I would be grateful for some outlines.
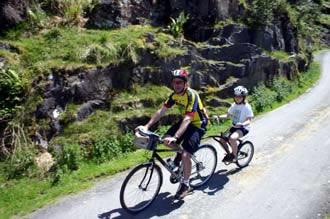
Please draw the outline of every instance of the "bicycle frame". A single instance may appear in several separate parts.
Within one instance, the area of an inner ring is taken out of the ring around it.
[[[149,163],[152,163],[151,170],[152,171],[155,164],[155,159],[159,161],[171,174],[173,176],[180,182],[183,177],[183,175],[181,173],[183,169],[183,162],[181,162],[181,164],[179,167],[180,172],[177,172],[171,169],[167,163],[167,162],[162,159],[158,153],[165,152],[172,152],[183,153],[183,149],[182,148],[176,149],[171,148],[167,149],[157,149],[157,145],[162,144],[163,144],[163,140],[158,136],[158,138],[156,142],[154,143],[156,144],[153,150],[152,151],[152,155],[149,161]],[[203,170],[204,167],[201,162],[198,161],[194,155],[191,155],[191,159],[197,166],[197,171]],[[140,184],[141,187],[142,182],[143,182],[148,171],[146,171],[145,175],[142,180]],[[151,172],[150,178],[147,184],[146,185],[147,187],[152,176],[153,172]]]
[[[183,176],[182,175],[177,173],[169,167],[169,166],[166,161],[163,160],[158,153],[165,152],[177,152],[181,153],[184,151],[181,149],[154,149],[151,157],[149,161],[150,162],[155,163],[155,159],[159,161],[179,182]],[[193,154],[191,157],[191,158],[197,165],[200,163]],[[179,167],[179,169],[183,168],[182,163]]]
[[[202,139],[212,138],[217,142],[219,143],[221,147],[227,154],[232,152],[229,151],[229,149],[230,145],[227,138],[225,137],[221,134],[222,135],[216,135],[208,136]],[[238,141],[238,145],[242,144],[243,140],[241,139],[236,140]],[[227,145],[225,146],[224,147],[223,142],[221,142],[221,140],[225,141]]]
[[[217,142],[218,142],[221,147],[226,153],[230,153],[229,148],[230,144],[229,146],[228,140],[221,135],[220,136],[218,135],[214,135],[210,136],[205,137],[205,139],[208,138],[212,138]],[[221,142],[221,140],[225,141],[227,145],[225,146],[224,147],[223,142]]]

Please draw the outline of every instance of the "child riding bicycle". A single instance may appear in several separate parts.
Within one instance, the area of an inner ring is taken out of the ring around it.
[[[232,126],[225,133],[227,137],[229,144],[232,149],[232,153],[226,154],[222,162],[234,162],[237,158],[238,143],[238,139],[246,135],[250,130],[250,124],[252,119],[254,115],[252,109],[250,105],[246,99],[248,92],[246,88],[242,86],[234,87],[234,103],[231,105],[226,114],[218,116],[216,115],[212,118],[218,121],[232,118]],[[228,142],[222,142],[225,147]]]
[[[174,160],[174,164],[178,167],[181,160],[183,161],[184,175],[184,180],[180,184],[176,194],[174,198],[182,198],[190,192],[189,180],[191,172],[191,154],[197,151],[199,146],[201,137],[204,135],[208,122],[208,118],[200,98],[197,92],[188,86],[188,72],[179,68],[171,73],[172,78],[171,83],[174,92],[171,94],[165,103],[151,118],[145,126],[138,126],[141,128],[148,129],[162,117],[168,109],[177,104],[182,115],[182,120],[172,126],[166,133],[163,139],[165,145],[174,149],[178,149],[181,142],[184,150],[182,154],[177,153],[176,157]]]

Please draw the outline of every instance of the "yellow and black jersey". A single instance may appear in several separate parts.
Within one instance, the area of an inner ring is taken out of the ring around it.
[[[182,95],[177,94],[173,92],[166,101],[164,105],[165,107],[170,108],[175,104],[179,107],[179,110],[183,117],[186,115],[191,115],[192,119],[191,123],[195,126],[201,128],[205,130],[208,123],[208,117],[204,108],[201,100],[197,92],[194,90],[188,87]]]

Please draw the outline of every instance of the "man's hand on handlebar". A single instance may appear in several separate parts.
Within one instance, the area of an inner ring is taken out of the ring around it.
[[[163,141],[165,145],[169,145],[175,143],[176,143],[177,139],[178,138],[173,137],[169,136],[171,137],[165,137],[163,140]]]
[[[141,125],[135,128],[135,132],[137,132],[139,130],[147,131],[149,129],[145,126]]]

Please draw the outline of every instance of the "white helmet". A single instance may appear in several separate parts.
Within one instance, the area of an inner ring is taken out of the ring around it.
[[[175,78],[179,78],[185,81],[186,82],[188,81],[188,77],[189,73],[186,70],[182,69],[179,69],[175,70],[171,72],[172,77],[172,81]]]
[[[134,144],[138,147],[145,149],[150,149],[148,148],[149,144],[149,136],[145,136],[141,135],[138,131],[134,133],[136,134],[135,135]]]
[[[245,87],[241,86],[236,86],[238,87],[234,88],[234,95],[237,96],[243,96],[243,97],[247,96],[248,92],[248,91]]]

